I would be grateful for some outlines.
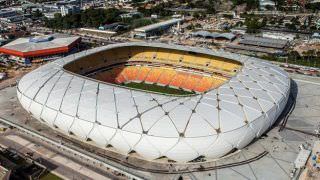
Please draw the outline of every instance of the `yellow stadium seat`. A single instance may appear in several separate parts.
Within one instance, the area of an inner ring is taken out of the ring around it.
[[[227,80],[221,77],[216,76],[212,76],[212,81],[213,79],[212,83],[213,82],[210,88],[215,88],[220,86]]]
[[[183,63],[190,64],[195,64],[195,56],[191,55],[184,55],[183,59]]]
[[[158,49],[156,59],[158,61],[164,62],[168,61],[169,55],[168,51],[163,49]]]
[[[169,52],[168,61],[171,61],[171,63],[178,64],[180,61],[181,60],[183,59],[183,55],[185,54],[181,53],[181,51],[173,50]]]
[[[147,61],[153,61],[153,57],[155,56],[155,52],[149,51],[151,52],[144,52],[144,60]]]

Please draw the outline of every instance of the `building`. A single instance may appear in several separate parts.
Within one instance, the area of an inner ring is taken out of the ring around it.
[[[271,10],[275,9],[275,2],[271,0],[259,0],[259,9],[262,10]]]
[[[134,33],[133,35],[134,37],[147,38],[151,36],[156,36],[161,34],[169,29],[173,26],[176,26],[174,25],[180,26],[180,23],[184,20],[182,19],[178,19],[174,18],[169,20],[157,23],[142,27],[134,29]]]
[[[115,32],[117,32],[129,29],[129,25],[124,24],[116,22],[117,23],[108,24],[101,26],[97,29],[101,30],[105,30]]]
[[[1,22],[4,23],[13,23],[18,24],[23,22],[24,21],[29,21],[31,16],[32,15],[29,14],[25,15],[19,15],[13,16],[2,18],[1,17]]]
[[[207,10],[204,8],[189,8],[182,6],[181,7],[173,8],[166,8],[166,10],[168,10],[176,14],[190,14],[192,15],[196,13],[205,13]]]
[[[283,55],[286,53],[283,50],[273,49],[266,48],[254,46],[248,46],[233,44],[229,43],[231,44],[227,44],[225,48],[232,52],[237,52],[237,53],[241,52],[241,54],[254,55],[257,53],[263,54],[276,55]]]
[[[60,7],[61,11],[61,15],[64,16],[69,15],[67,14],[79,13],[80,11],[80,7],[75,5],[65,5]]]
[[[17,39],[5,45],[0,48],[0,52],[9,56],[9,58],[23,64],[29,64],[32,62],[47,60],[50,60],[52,56],[57,55],[66,55],[80,42],[81,38],[77,36],[66,35],[60,34],[53,34],[53,35],[22,38]]]
[[[277,39],[289,41],[293,41],[296,36],[296,35],[288,33],[283,33],[267,32],[262,32],[262,37],[266,38]]]
[[[122,18],[135,18],[138,17],[136,18],[143,17],[143,14],[139,12],[128,12],[130,13],[122,14],[119,16]]]
[[[221,33],[213,32],[213,33],[206,31],[198,31],[196,32],[192,32],[191,35],[193,37],[198,37],[214,39],[219,40],[223,40],[232,41],[237,37],[232,33]]]
[[[0,165],[0,179],[5,180],[9,180],[10,178],[11,171]]]
[[[222,157],[233,151],[246,147],[253,139],[258,138],[270,128],[280,115],[285,107],[290,93],[290,79],[287,73],[277,66],[257,58],[220,51],[175,45],[156,43],[128,43],[114,44],[93,49],[60,59],[39,68],[22,77],[17,86],[17,95],[22,106],[38,120],[59,131],[87,142],[94,143],[99,147],[126,155],[134,154],[148,160],[153,160],[166,157],[170,160],[182,163],[188,162],[201,157],[208,159],[214,159]],[[178,95],[168,91],[143,90],[125,85],[132,82],[141,83],[179,90],[183,89],[188,94]]]
[[[276,39],[262,37],[258,37],[249,35],[245,35],[240,39],[239,44],[253,46],[263,47],[268,48],[282,49],[286,48],[289,44],[289,42],[288,40]]]
[[[43,13],[45,17],[49,19],[53,19],[55,16],[56,12],[51,12],[49,13]]]
[[[233,34],[240,35],[245,35],[246,33],[246,29],[242,28],[233,28],[230,30]]]
[[[320,17],[315,23],[316,26],[319,31],[320,28]]]
[[[315,33],[312,34],[311,38],[318,39],[320,39],[320,33],[315,32]]]
[[[0,10],[0,18],[5,18],[15,16],[18,14],[17,11],[9,9],[4,9]]]

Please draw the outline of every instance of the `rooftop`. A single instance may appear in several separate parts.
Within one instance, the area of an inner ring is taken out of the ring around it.
[[[42,36],[30,37],[20,38],[13,41],[5,45],[0,48],[0,52],[7,54],[12,55],[23,57],[34,56],[40,54],[52,53],[57,51],[62,52],[68,51],[69,48],[76,42],[81,38],[77,36],[58,34],[53,34],[49,36]]]
[[[172,25],[182,21],[182,19],[178,18],[175,18],[165,21],[153,24],[139,28],[136,28],[135,31],[142,32],[147,32],[155,30],[160,28],[163,27]]]
[[[231,40],[235,38],[236,36],[232,33],[221,33],[213,32],[213,33],[206,31],[199,31],[191,33],[192,36],[200,36],[206,38],[223,38]]]
[[[240,44],[249,45],[260,46],[264,47],[268,47],[282,49],[288,44],[288,41],[286,40],[276,39],[261,37],[259,37],[247,35],[248,36],[244,36],[239,42]]]

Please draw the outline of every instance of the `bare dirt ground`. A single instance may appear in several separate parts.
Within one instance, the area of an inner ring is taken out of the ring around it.
[[[19,68],[10,68],[6,69],[4,68],[6,73],[7,73],[8,78],[4,80],[0,81],[0,90],[5,88],[8,87],[16,85],[16,82],[23,76],[30,71],[35,69],[41,65],[36,64],[28,68],[23,68],[25,67]]]

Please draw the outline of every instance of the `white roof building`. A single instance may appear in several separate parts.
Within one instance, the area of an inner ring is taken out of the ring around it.
[[[139,32],[147,33],[148,32],[153,31],[164,28],[177,24],[182,21],[182,19],[178,19],[175,18],[165,21],[153,24],[138,28],[134,29],[134,31]]]

